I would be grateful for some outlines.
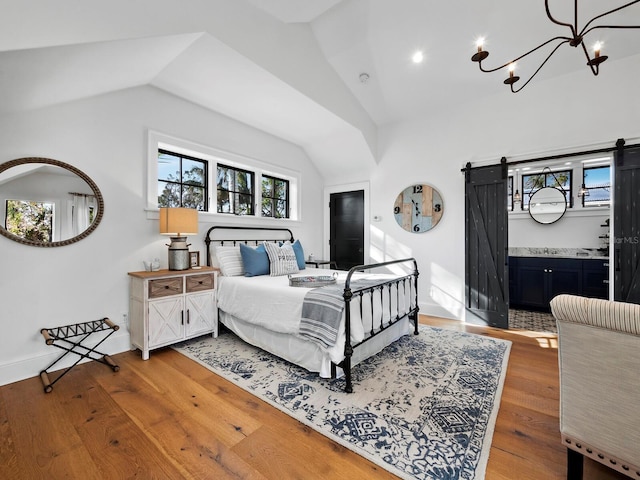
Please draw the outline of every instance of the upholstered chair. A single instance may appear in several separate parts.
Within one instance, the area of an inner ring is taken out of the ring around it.
[[[560,295],[551,300],[551,310],[558,324],[560,388],[560,429],[562,441],[568,452],[568,480],[582,479],[583,460],[585,456],[631,477],[640,479],[640,305],[567,295]]]

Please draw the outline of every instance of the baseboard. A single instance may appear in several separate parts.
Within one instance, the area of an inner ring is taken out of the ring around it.
[[[441,305],[433,303],[419,303],[419,314],[448,319],[462,321],[462,319]]]
[[[58,348],[50,347],[51,352],[0,365],[0,386],[5,385],[30,378],[39,376],[41,371],[57,359],[64,351]],[[127,351],[131,349],[129,332],[125,329],[120,330],[99,346],[98,350],[113,355]],[[55,365],[54,369],[57,370],[69,367],[78,359],[78,355],[70,354],[59,363]],[[91,360],[85,359],[81,363]]]

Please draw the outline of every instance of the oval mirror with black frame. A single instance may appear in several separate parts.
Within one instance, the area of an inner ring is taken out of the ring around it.
[[[565,194],[562,190],[554,187],[545,187],[541,188],[531,195],[529,203],[529,215],[537,222],[543,224],[551,224],[559,220],[565,214],[567,206]]]
[[[75,167],[57,160],[38,157],[29,157],[9,161],[0,165],[0,234],[19,243],[39,247],[55,247],[68,245],[80,241],[96,229],[104,214],[104,202],[101,192],[91,178]]]

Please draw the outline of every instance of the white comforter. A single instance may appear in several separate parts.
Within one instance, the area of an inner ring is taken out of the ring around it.
[[[266,275],[253,277],[220,277],[217,292],[218,308],[246,322],[274,331],[287,334],[298,335],[304,297],[309,289],[301,287],[290,287],[288,276],[273,277]],[[374,297],[372,312],[370,294],[363,295],[362,321],[352,321],[360,318],[360,302],[356,296],[351,303],[351,343],[359,343],[372,328],[372,324],[378,325],[382,316],[385,326],[392,314],[395,318],[399,303],[400,316],[408,311],[412,302],[413,294],[404,295],[403,288],[397,296],[394,286],[390,297],[385,289],[382,300]],[[384,274],[362,274],[352,276],[352,280],[361,279],[380,278],[390,279],[396,276]],[[307,269],[299,276],[318,275],[331,275],[334,271],[318,269]],[[347,272],[340,272],[336,283],[344,285]],[[344,314],[338,334],[344,337]]]

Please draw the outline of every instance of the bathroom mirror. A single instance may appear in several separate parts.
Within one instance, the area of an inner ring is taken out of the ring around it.
[[[13,160],[0,165],[0,234],[12,240],[27,245],[41,247],[51,247],[64,246],[83,239],[96,229],[102,218],[104,211],[104,204],[102,195],[96,184],[85,173],[70,165],[50,158],[30,157]]]
[[[550,224],[556,222],[564,215],[567,207],[565,193],[561,190],[554,187],[545,187],[538,190],[530,197],[529,206],[529,215],[537,222],[543,224]]]

